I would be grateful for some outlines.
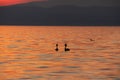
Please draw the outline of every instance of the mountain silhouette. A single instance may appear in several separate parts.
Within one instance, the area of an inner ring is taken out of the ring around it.
[[[70,5],[63,5],[51,7],[43,7],[32,5],[30,4],[32,3],[26,3],[28,4],[23,4],[11,6],[0,7],[0,25],[59,25],[80,26],[82,25],[89,26],[87,25],[92,26],[96,25],[101,26],[105,26],[120,25],[120,7],[102,7],[98,6],[86,7],[81,7]]]

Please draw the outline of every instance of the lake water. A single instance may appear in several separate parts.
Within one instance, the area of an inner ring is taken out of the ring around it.
[[[39,26],[0,26],[0,80],[120,80],[120,27],[89,27],[71,27],[67,26],[67,27],[63,26],[61,27],[59,26],[55,27]],[[64,49],[64,43],[68,43],[68,48],[70,48],[70,51],[65,52]],[[58,43],[59,45],[59,51],[55,51],[55,44]]]

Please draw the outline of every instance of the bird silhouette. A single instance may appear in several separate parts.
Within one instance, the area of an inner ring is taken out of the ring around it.
[[[90,38],[89,40],[92,41],[96,41]]]
[[[58,48],[58,44],[56,44],[56,49],[54,50],[58,51],[59,49]]]
[[[69,50],[71,49],[67,48],[67,44],[65,42],[64,46],[65,46],[64,50],[67,51],[71,51]]]

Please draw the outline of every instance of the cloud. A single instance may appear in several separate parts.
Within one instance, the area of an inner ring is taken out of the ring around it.
[[[48,0],[50,6],[51,5],[72,5],[85,6],[120,6],[120,0]]]

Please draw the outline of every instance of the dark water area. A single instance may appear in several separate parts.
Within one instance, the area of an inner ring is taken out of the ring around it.
[[[0,26],[0,80],[120,80],[120,28],[118,27],[65,27],[49,27],[35,26],[31,27],[27,26],[23,26],[19,27],[15,26]],[[64,51],[64,43],[68,43],[68,48],[70,48],[70,51]],[[56,46],[55,45],[57,42],[59,45],[59,51],[55,51]]]

